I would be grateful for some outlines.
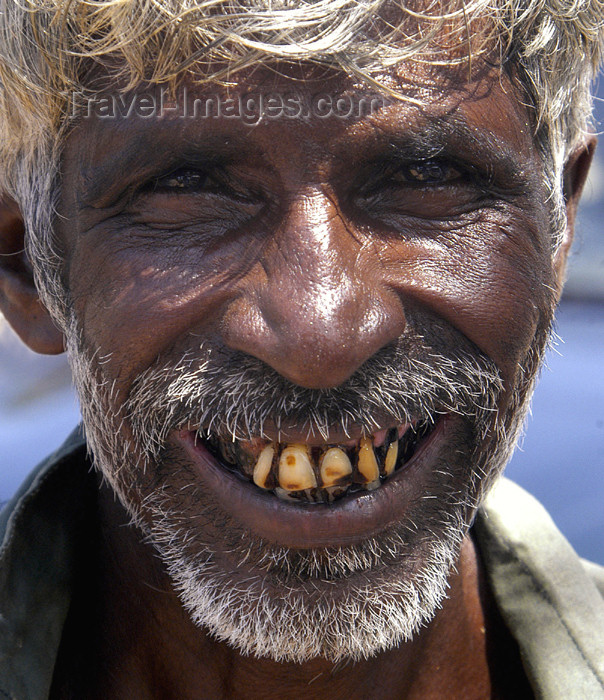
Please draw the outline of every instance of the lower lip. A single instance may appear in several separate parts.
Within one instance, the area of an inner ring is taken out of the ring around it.
[[[267,541],[277,545],[301,549],[350,545],[377,534],[397,522],[403,521],[409,506],[422,496],[425,478],[430,472],[450,429],[451,416],[444,416],[419,446],[411,459],[379,488],[373,491],[354,493],[332,504],[299,504],[286,502],[225,470],[195,437],[195,432],[183,430],[176,433],[176,440],[183,445],[198,474],[202,487],[213,494],[218,505],[244,528]]]

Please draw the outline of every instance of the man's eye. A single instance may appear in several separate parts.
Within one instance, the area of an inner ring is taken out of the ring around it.
[[[444,184],[458,179],[462,177],[462,173],[448,162],[436,160],[426,160],[412,163],[404,166],[391,175],[391,179],[396,182],[403,182],[413,184]]]
[[[190,169],[180,169],[166,175],[154,179],[144,188],[149,191],[169,191],[177,193],[182,192],[192,192],[204,190],[215,190],[220,187],[220,183],[206,172]]]
[[[397,217],[412,217],[424,219],[450,219],[483,206],[485,191],[479,174],[474,173],[470,167],[458,166],[449,159],[434,157],[390,164],[361,187],[356,204],[373,218],[392,222]]]

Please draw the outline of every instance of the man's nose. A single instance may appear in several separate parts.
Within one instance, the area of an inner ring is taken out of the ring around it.
[[[346,380],[369,358],[400,335],[406,326],[402,301],[383,278],[379,257],[372,243],[355,235],[334,201],[324,194],[315,192],[301,197],[293,203],[262,258],[261,280],[251,285],[244,295],[234,302],[224,318],[223,337],[227,345],[257,357],[295,384],[310,388],[326,388],[338,386]]]

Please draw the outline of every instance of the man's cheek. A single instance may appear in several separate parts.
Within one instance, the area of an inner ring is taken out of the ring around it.
[[[450,323],[496,363],[505,378],[510,379],[534,342],[535,335],[543,320],[549,318],[553,304],[551,292],[552,272],[549,253],[544,254],[541,243],[537,244],[519,221],[512,227],[501,227],[496,224],[467,227],[426,243],[408,245],[398,257],[390,256],[386,262],[390,283],[409,304],[419,303]]]
[[[219,311],[232,291],[228,283],[233,271],[215,259],[203,260],[196,254],[175,256],[142,254],[138,251],[127,251],[123,250],[82,252],[71,266],[71,284],[73,292],[74,309],[88,346],[96,348],[99,355],[109,357],[105,370],[109,376],[118,377],[125,370],[139,372],[147,368],[160,352],[164,351],[183,334],[206,331],[216,320]]]

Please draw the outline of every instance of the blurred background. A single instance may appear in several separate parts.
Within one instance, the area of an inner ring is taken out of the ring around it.
[[[558,315],[557,331],[561,339],[554,351],[550,352],[535,397],[525,436],[507,470],[507,475],[526,488],[544,504],[562,531],[581,555],[604,565],[604,136],[584,196],[574,249],[570,261],[568,282]],[[78,421],[78,408],[71,388],[69,372],[64,357],[36,356],[19,342],[0,317],[0,503],[11,496],[27,472],[41,459],[61,443]],[[597,90],[596,117],[598,130],[604,130],[604,79]]]

